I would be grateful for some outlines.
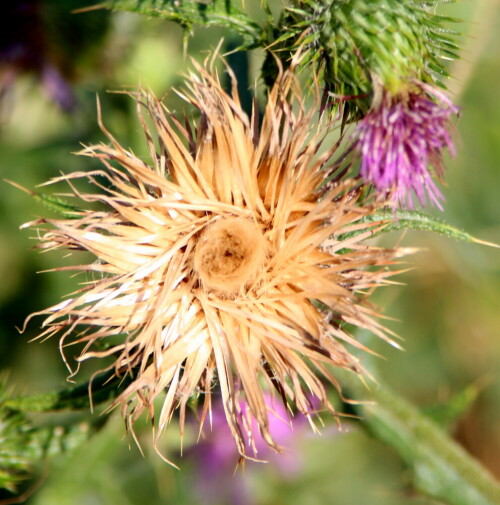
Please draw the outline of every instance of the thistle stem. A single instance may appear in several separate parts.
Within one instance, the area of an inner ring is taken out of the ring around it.
[[[45,412],[67,410],[78,410],[90,408],[90,397],[92,405],[98,405],[116,397],[124,387],[130,382],[127,378],[123,379],[114,377],[114,372],[106,372],[96,376],[91,380],[81,385],[66,389],[61,391],[17,397],[8,398],[4,401],[3,406],[9,409],[21,412]]]
[[[441,428],[381,382],[369,389],[351,373],[342,372],[340,377],[345,388],[352,397],[371,403],[356,406],[363,420],[361,425],[378,439],[393,448],[413,471],[415,487],[421,492],[429,496],[441,500],[448,505],[500,505],[500,487],[493,477],[460,446],[449,437]]]

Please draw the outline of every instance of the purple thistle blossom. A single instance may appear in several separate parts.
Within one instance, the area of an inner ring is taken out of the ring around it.
[[[218,402],[212,407],[210,426],[204,428],[202,439],[188,450],[186,455],[195,465],[193,469],[196,474],[194,493],[200,496],[205,504],[213,504],[230,503],[234,505],[252,505],[254,502],[248,480],[248,467],[243,471],[236,472],[239,455],[226,420],[222,402]],[[292,421],[290,415],[281,403],[273,401],[270,395],[266,395],[266,403],[268,407],[270,433],[283,448],[283,453],[277,454],[272,451],[259,433],[258,424],[252,416],[245,401],[240,401],[241,416],[245,418],[248,432],[246,433],[247,443],[253,440],[252,449],[258,461],[267,461],[273,465],[283,479],[291,479],[301,471],[302,463],[297,450],[297,443],[309,427],[307,418],[299,412]],[[318,402],[312,397],[312,408]],[[253,431],[252,437],[248,436]]]
[[[50,99],[61,107],[64,111],[68,112],[74,109],[76,102],[73,91],[70,85],[60,72],[55,66],[49,63],[44,65],[41,74],[41,78],[43,85],[43,89]]]
[[[429,85],[419,83],[419,87],[424,93],[409,92],[405,97],[392,97],[385,94],[377,107],[373,108],[358,124],[356,133],[358,149],[361,153],[360,175],[367,181],[373,184],[378,193],[385,195],[389,195],[394,209],[399,205],[413,208],[413,193],[417,197],[421,205],[425,205],[426,198],[442,210],[441,202],[444,198],[433,179],[434,175],[440,180],[443,176],[442,150],[447,147],[453,156],[455,151],[449,130],[451,115],[458,113],[458,108],[444,95]],[[434,170],[428,169],[430,164]]]

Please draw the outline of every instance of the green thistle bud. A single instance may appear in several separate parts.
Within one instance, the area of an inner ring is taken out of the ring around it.
[[[286,9],[282,18],[283,35],[280,39],[281,48],[292,50],[299,45],[304,48],[304,65],[315,64],[321,71],[321,78],[326,88],[334,97],[351,104],[349,112],[356,117],[365,114],[371,105],[375,82],[379,83],[391,95],[400,95],[411,90],[413,81],[435,83],[442,86],[441,78],[448,75],[442,61],[455,58],[457,47],[454,39],[456,34],[444,26],[454,20],[433,13],[440,0],[295,0],[294,6]],[[279,51],[283,57],[286,51]]]

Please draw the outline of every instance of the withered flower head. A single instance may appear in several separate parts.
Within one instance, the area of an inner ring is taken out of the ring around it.
[[[71,219],[47,219],[30,224],[43,227],[40,247],[91,251],[98,261],[74,269],[99,273],[68,299],[39,313],[46,316],[41,337],[59,335],[62,350],[69,343],[81,343],[84,348],[79,360],[117,356],[113,366],[117,377],[129,373],[134,378],[113,404],[120,405],[130,427],[145,409],[155,421],[155,441],[161,434],[178,408],[182,428],[187,401],[195,395],[203,399],[202,424],[211,409],[211,394],[221,395],[227,422],[241,455],[248,457],[255,447],[247,432],[250,413],[269,447],[280,450],[270,432],[267,393],[277,395],[292,411],[292,407],[312,418],[311,398],[323,408],[335,413],[328,399],[325,383],[337,384],[329,365],[362,371],[357,359],[349,353],[344,344],[362,347],[343,327],[348,323],[386,337],[365,297],[373,287],[385,282],[388,266],[399,252],[362,244],[382,223],[365,224],[377,207],[361,200],[362,190],[351,181],[340,181],[332,158],[335,148],[319,155],[320,144],[333,125],[307,111],[291,70],[282,74],[269,94],[260,127],[256,111],[250,119],[241,108],[233,78],[233,91],[225,93],[213,73],[199,67],[182,96],[202,115],[197,125],[181,124],[152,93],[141,90],[136,95],[138,115],[146,136],[151,156],[149,164],[121,146],[103,126],[110,143],[86,147],[80,154],[99,159],[106,168],[101,171],[68,174],[56,180],[85,179],[98,188],[95,193],[81,193],[74,189],[74,195],[84,202],[101,202],[106,210],[84,210]],[[154,400],[165,392],[160,413],[154,418]]]

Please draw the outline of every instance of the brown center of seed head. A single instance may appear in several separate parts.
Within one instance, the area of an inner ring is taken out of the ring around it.
[[[222,218],[205,229],[196,246],[194,257],[194,268],[199,276],[204,287],[208,289],[217,291],[222,294],[233,294],[239,291],[256,279],[258,273],[262,268],[265,257],[265,240],[261,232],[253,222],[244,218]]]

